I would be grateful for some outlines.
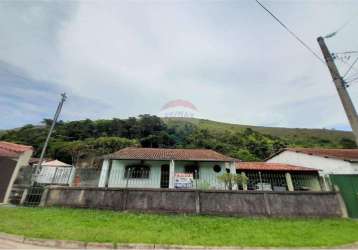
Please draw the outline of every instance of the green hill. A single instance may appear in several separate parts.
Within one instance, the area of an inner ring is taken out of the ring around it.
[[[353,132],[328,129],[293,128],[275,127],[255,126],[249,125],[233,124],[203,119],[189,118],[165,118],[164,121],[169,127],[178,126],[182,126],[185,124],[191,124],[201,129],[207,129],[214,133],[221,133],[228,131],[233,133],[238,132],[242,132],[246,129],[249,128],[260,133],[269,135],[283,139],[291,146],[313,147],[338,148],[344,147],[344,141],[348,142],[349,144],[354,143],[354,137]]]
[[[161,118],[149,115],[142,115],[138,117],[131,117],[127,119],[90,120],[70,121],[66,122],[60,121],[56,126],[49,144],[46,157],[58,159],[70,163],[77,159],[107,154],[128,146],[156,147],[167,148],[205,148],[212,149],[227,155],[247,161],[263,160],[272,154],[285,147],[311,147],[334,148],[356,148],[352,132],[321,129],[309,129],[287,128],[242,125],[219,122],[202,119],[172,118]],[[0,140],[24,144],[33,146],[35,150],[34,155],[39,156],[43,144],[45,140],[52,121],[46,118],[41,125],[28,125],[0,133]]]

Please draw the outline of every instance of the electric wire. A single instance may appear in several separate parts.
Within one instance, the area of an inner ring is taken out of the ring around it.
[[[344,79],[352,69],[357,61],[358,61],[358,57],[357,57],[354,62],[353,62],[349,68],[343,76]]]
[[[325,61],[312,49],[301,39],[291,30],[277,17],[267,8],[259,1],[258,0],[254,0],[268,13],[287,31],[302,45],[308,50],[322,63],[326,65]]]

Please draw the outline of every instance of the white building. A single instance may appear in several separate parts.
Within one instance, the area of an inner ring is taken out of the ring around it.
[[[278,152],[270,157],[266,162],[277,163],[283,163],[306,167],[314,168],[320,171],[320,174],[323,176],[331,174],[339,174],[358,175],[358,149],[325,149],[303,148],[287,148]]]

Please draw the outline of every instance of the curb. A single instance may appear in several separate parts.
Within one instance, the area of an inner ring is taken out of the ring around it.
[[[254,250],[265,249],[273,249],[277,250],[282,249],[291,249],[293,250],[306,249],[308,248],[296,247],[290,247],[292,248],[282,247],[275,248],[269,247],[229,247],[200,246],[180,245],[156,244],[152,244],[110,243],[83,242],[79,241],[63,240],[57,240],[45,239],[33,238],[21,236],[5,233],[0,232],[0,239],[25,244],[32,244],[30,245],[67,249],[131,249],[180,249],[203,250],[205,249],[210,250],[220,249],[229,250],[235,250],[250,249]],[[358,249],[358,242],[353,243],[329,248],[321,247],[308,247],[311,249],[322,249],[320,250],[329,249]]]

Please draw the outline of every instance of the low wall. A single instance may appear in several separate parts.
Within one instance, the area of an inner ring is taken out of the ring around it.
[[[339,193],[333,192],[271,192],[249,191],[222,191],[159,189],[118,189],[66,187],[49,187],[42,200],[42,205],[47,206],[79,207],[84,208],[94,208],[118,210],[141,211],[187,213],[250,216],[298,217],[342,217],[344,213]]]

